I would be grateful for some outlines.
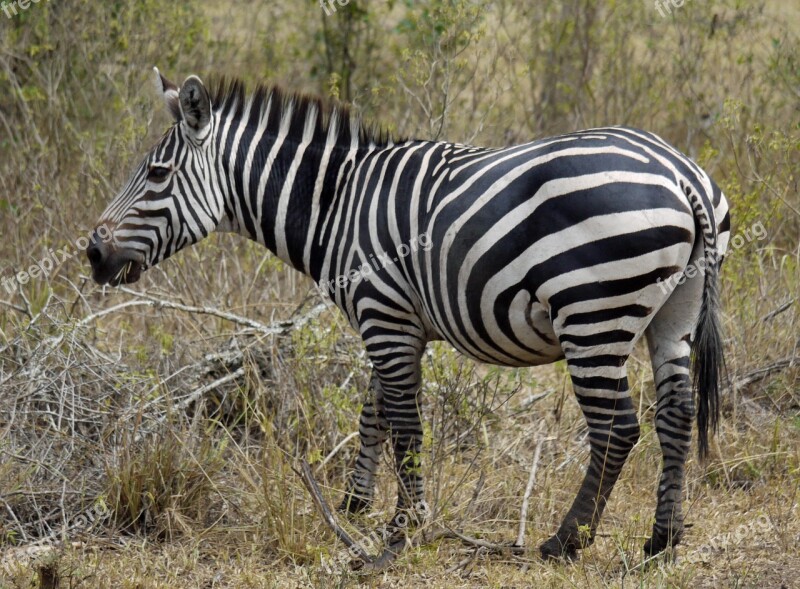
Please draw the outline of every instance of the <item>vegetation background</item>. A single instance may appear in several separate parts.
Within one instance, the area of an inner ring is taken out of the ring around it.
[[[800,582],[800,199],[800,3],[775,0],[691,0],[678,7],[649,0],[567,0],[560,2],[441,0],[331,3],[327,13],[314,1],[43,0],[23,8],[6,0],[0,19],[0,279],[9,279],[53,251],[73,252],[143,152],[169,124],[151,83],[153,64],[178,82],[188,75],[228,74],[346,100],[399,135],[493,145],[509,144],[596,125],[627,124],[654,131],[697,160],[721,185],[732,205],[734,243],[722,275],[729,384],[724,397],[723,421],[707,465],[690,458],[686,488],[689,529],[676,561],[642,565],[641,546],[650,529],[661,455],[652,425],[655,392],[645,348],[637,350],[630,376],[644,431],[612,498],[597,541],[576,564],[546,565],[536,561],[536,546],[555,530],[578,485],[587,456],[585,430],[562,363],[535,369],[504,370],[469,363],[444,345],[432,345],[425,363],[426,473],[434,524],[498,543],[516,538],[523,493],[537,446],[541,451],[527,519],[526,556],[498,554],[444,537],[412,548],[385,574],[358,577],[347,568],[342,549],[315,510],[292,466],[306,457],[330,502],[337,502],[357,446],[352,434],[369,373],[358,339],[335,310],[321,306],[313,285],[255,244],[219,234],[150,271],[134,289],[101,289],[92,283],[82,254],[61,260],[49,275],[0,289],[0,588],[349,587],[798,587]],[[389,518],[395,483],[387,467],[379,482],[377,512],[346,526],[358,536]]]

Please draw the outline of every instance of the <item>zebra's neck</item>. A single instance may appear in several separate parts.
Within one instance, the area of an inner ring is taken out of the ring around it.
[[[263,244],[286,263],[318,280],[320,268],[314,261],[324,256],[319,238],[333,210],[347,195],[352,173],[362,158],[376,150],[394,145],[391,140],[364,127],[357,118],[341,107],[323,107],[318,100],[295,95],[285,95],[275,88],[258,90],[246,100],[242,96],[217,98],[216,115],[220,190],[224,196],[226,216],[220,228],[234,231]]]

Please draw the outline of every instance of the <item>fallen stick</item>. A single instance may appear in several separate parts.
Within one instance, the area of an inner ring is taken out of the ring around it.
[[[317,472],[320,472],[325,465],[349,442],[360,434],[356,431],[351,433],[347,436],[335,446],[331,452],[320,462],[316,469]]]
[[[776,309],[765,315],[761,320],[761,321],[765,323],[772,319],[781,313],[785,311],[790,308],[796,299],[792,298],[783,303]]]
[[[541,440],[537,443],[530,471],[529,477],[524,494],[521,509],[520,519],[517,539],[514,546],[522,548],[524,545],[524,540],[529,502],[530,496],[532,492],[540,458],[542,446],[547,441],[555,439],[550,437]]]
[[[339,540],[343,542],[351,552],[355,556],[361,560],[367,565],[372,563],[373,559],[360,544],[351,537],[338,523],[335,517],[326,502],[314,478],[310,467],[307,461],[302,459],[300,471],[292,467],[294,471],[298,474],[309,492],[315,504],[320,511],[329,527],[331,528]]]
[[[448,528],[445,536],[455,538],[460,540],[464,543],[468,545],[489,550],[491,552],[503,554],[510,552],[512,554],[524,554],[524,548],[513,544],[497,544],[462,534],[452,529]]]
[[[315,306],[302,316],[274,322],[269,325],[229,312],[210,307],[203,307],[183,304],[158,298],[143,292],[121,286],[117,289],[143,300],[138,304],[148,306],[158,309],[165,308],[193,314],[204,314],[220,318],[230,322],[244,326],[263,335],[283,335],[293,328],[301,327],[330,307],[329,303],[321,303]],[[105,313],[101,311],[97,316]]]
[[[14,304],[8,301],[0,299],[0,305],[4,306],[23,314],[28,314],[28,311],[24,308],[20,306]]]
[[[380,572],[388,568],[396,559],[401,553],[407,544],[406,538],[390,541],[390,543],[379,556],[372,560],[366,561],[362,558],[363,565],[356,562],[351,563],[352,569],[363,573],[367,573]]]
[[[794,356],[779,360],[765,367],[754,370],[733,381],[733,389],[740,389],[753,383],[763,379],[775,372],[778,372],[790,367],[795,363],[800,361],[800,357]]]
[[[410,537],[404,534],[399,534],[388,540],[388,544],[381,554],[368,563],[363,564],[363,566],[353,566],[352,562],[353,569],[362,572],[380,572],[389,567],[406,548],[432,543],[441,538],[453,538],[457,537],[453,531],[447,528],[440,528],[436,530],[423,530],[420,534],[416,534]]]

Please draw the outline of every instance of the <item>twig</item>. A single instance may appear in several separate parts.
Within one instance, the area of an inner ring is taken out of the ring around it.
[[[195,401],[206,393],[217,388],[222,385],[236,379],[245,374],[245,367],[240,367],[239,369],[212,382],[197,389],[190,394],[175,405],[175,408],[180,409],[185,409]]]
[[[347,436],[332,449],[330,453],[326,456],[316,468],[316,472],[319,472],[338,452],[342,448],[350,441],[354,438],[360,434],[356,431],[351,433]]]
[[[104,316],[129,307],[138,306],[153,306],[144,301],[126,301],[126,302],[101,310],[85,317],[75,324],[75,328],[81,328],[98,319]],[[63,336],[56,338],[60,342]]]
[[[145,300],[151,307],[172,309],[189,313],[211,315],[249,328],[264,335],[281,335],[287,332],[290,328],[299,327],[303,325],[320,314],[329,307],[329,303],[321,303],[312,308],[309,312],[298,318],[274,322],[269,325],[232,313],[211,307],[192,306],[156,298],[151,295],[120,286],[119,290]]]
[[[48,472],[56,478],[61,478],[62,482],[66,484],[67,480],[68,480],[66,476],[50,466],[40,461],[33,458],[17,454],[14,453],[8,450],[0,450],[0,453],[20,461],[35,465]]]
[[[20,532],[24,541],[27,543],[29,539],[25,533],[24,528],[15,514],[13,510],[9,504],[3,499],[3,503],[6,509],[10,515],[17,525],[17,528]]]
[[[56,336],[49,337],[40,344],[32,354],[33,355],[43,348],[47,350],[45,353],[49,353],[57,348],[68,334],[80,328],[84,327],[93,321],[104,316],[123,309],[134,306],[139,306],[151,304],[145,301],[127,301],[127,302],[116,305],[87,316],[75,323],[71,330],[66,330]]]
[[[748,373],[743,376],[738,378],[732,383],[734,389],[742,388],[765,378],[774,372],[778,372],[790,367],[797,362],[800,361],[800,357],[795,356],[779,360],[765,367],[757,369]]]
[[[475,538],[462,534],[452,529],[448,528],[447,533],[448,536],[456,538],[469,545],[481,548],[484,548],[492,552],[504,554],[509,552],[513,554],[524,554],[524,548],[513,544],[498,544]]]
[[[594,536],[596,538],[613,538],[617,535],[612,533],[596,532]],[[625,537],[631,540],[646,540],[651,537],[648,535],[629,535]],[[686,531],[692,528],[694,524],[692,523],[687,523],[683,526]]]
[[[454,573],[465,568],[469,564],[475,560],[478,551],[470,551],[470,555],[465,558],[456,564],[446,569],[445,573],[449,575]]]
[[[352,568],[362,573],[374,573],[384,571],[395,561],[407,544],[407,539],[404,535],[402,538],[392,540],[382,553],[374,559],[370,561],[363,561],[363,565],[357,561],[351,564]]]
[[[2,305],[12,309],[20,313],[28,315],[27,314],[27,312],[25,308],[21,307],[10,302],[2,299],[0,299],[0,305]]]
[[[219,387],[244,375],[245,371],[245,367],[240,367],[239,369],[216,380],[203,386],[198,388],[175,404],[172,410],[183,410],[207,393]],[[138,442],[151,432],[140,430],[133,439]],[[163,414],[155,420],[158,424],[166,421],[170,414]],[[156,401],[150,401],[148,405],[152,404]]]
[[[790,308],[792,304],[794,304],[795,300],[796,299],[792,298],[782,304],[776,309],[765,315],[761,320],[761,321],[765,323],[786,310]]]
[[[622,577],[623,579],[629,574],[642,570],[647,570],[651,565],[651,563],[664,561],[665,562],[671,562],[674,558],[674,549],[670,547],[664,551],[648,557],[646,558],[640,563],[635,566],[630,568],[623,572]]]
[[[478,482],[477,482],[465,511],[465,515],[471,514],[482,490],[485,483],[485,472],[481,470]]]
[[[339,540],[345,544],[351,552],[365,563],[369,564],[373,562],[372,558],[361,545],[352,538],[338,523],[335,517],[328,506],[314,478],[309,465],[306,460],[302,460],[300,470],[298,470],[292,466],[292,468],[300,477],[310,494],[315,504],[323,516],[326,522],[333,531]]]
[[[755,166],[753,166],[752,173],[754,178],[760,182],[788,207],[791,210],[800,218],[800,211],[793,206],[768,182],[755,171]],[[792,185],[787,185],[787,193],[789,188]]]
[[[18,292],[20,296],[25,304],[25,312],[32,321],[34,317],[30,303],[28,299],[25,294],[24,290],[20,287],[18,287]]]
[[[532,493],[539,461],[543,444],[548,441],[555,439],[550,436],[539,441],[536,446],[528,480],[524,494],[521,509],[517,540],[514,545],[520,548],[524,546],[524,540],[530,494]]]

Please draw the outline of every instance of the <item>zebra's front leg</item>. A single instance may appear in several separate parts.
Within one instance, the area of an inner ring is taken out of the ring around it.
[[[421,455],[423,432],[418,398],[421,377],[420,362],[420,349],[414,349],[410,353],[407,348],[396,355],[385,356],[380,359],[390,361],[375,365],[383,395],[383,405],[394,455],[396,472],[398,479],[398,495],[395,515],[389,525],[389,530],[395,535],[419,524],[427,514],[426,504],[424,500],[424,486],[421,471]]]
[[[360,413],[359,426],[360,450],[355,462],[353,471],[348,480],[345,495],[339,510],[348,513],[358,513],[370,508],[374,495],[375,477],[382,451],[382,447],[388,436],[388,427],[383,406],[383,393],[379,382],[374,372],[370,384],[370,390]]]
[[[629,395],[624,365],[626,357],[605,354],[595,357],[567,359],[574,390],[589,428],[590,460],[583,482],[571,507],[561,524],[557,533],[540,546],[543,559],[558,558],[575,559],[578,550],[591,545],[599,522],[611,492],[620,474],[622,467],[639,436],[639,427],[635,408]]]
[[[385,392],[385,404],[395,461],[395,469],[398,479],[398,496],[395,514],[390,524],[390,529],[402,532],[409,527],[414,527],[423,520],[427,512],[424,497],[424,484],[421,472],[421,454],[423,433],[418,401],[418,390],[392,391]]]

